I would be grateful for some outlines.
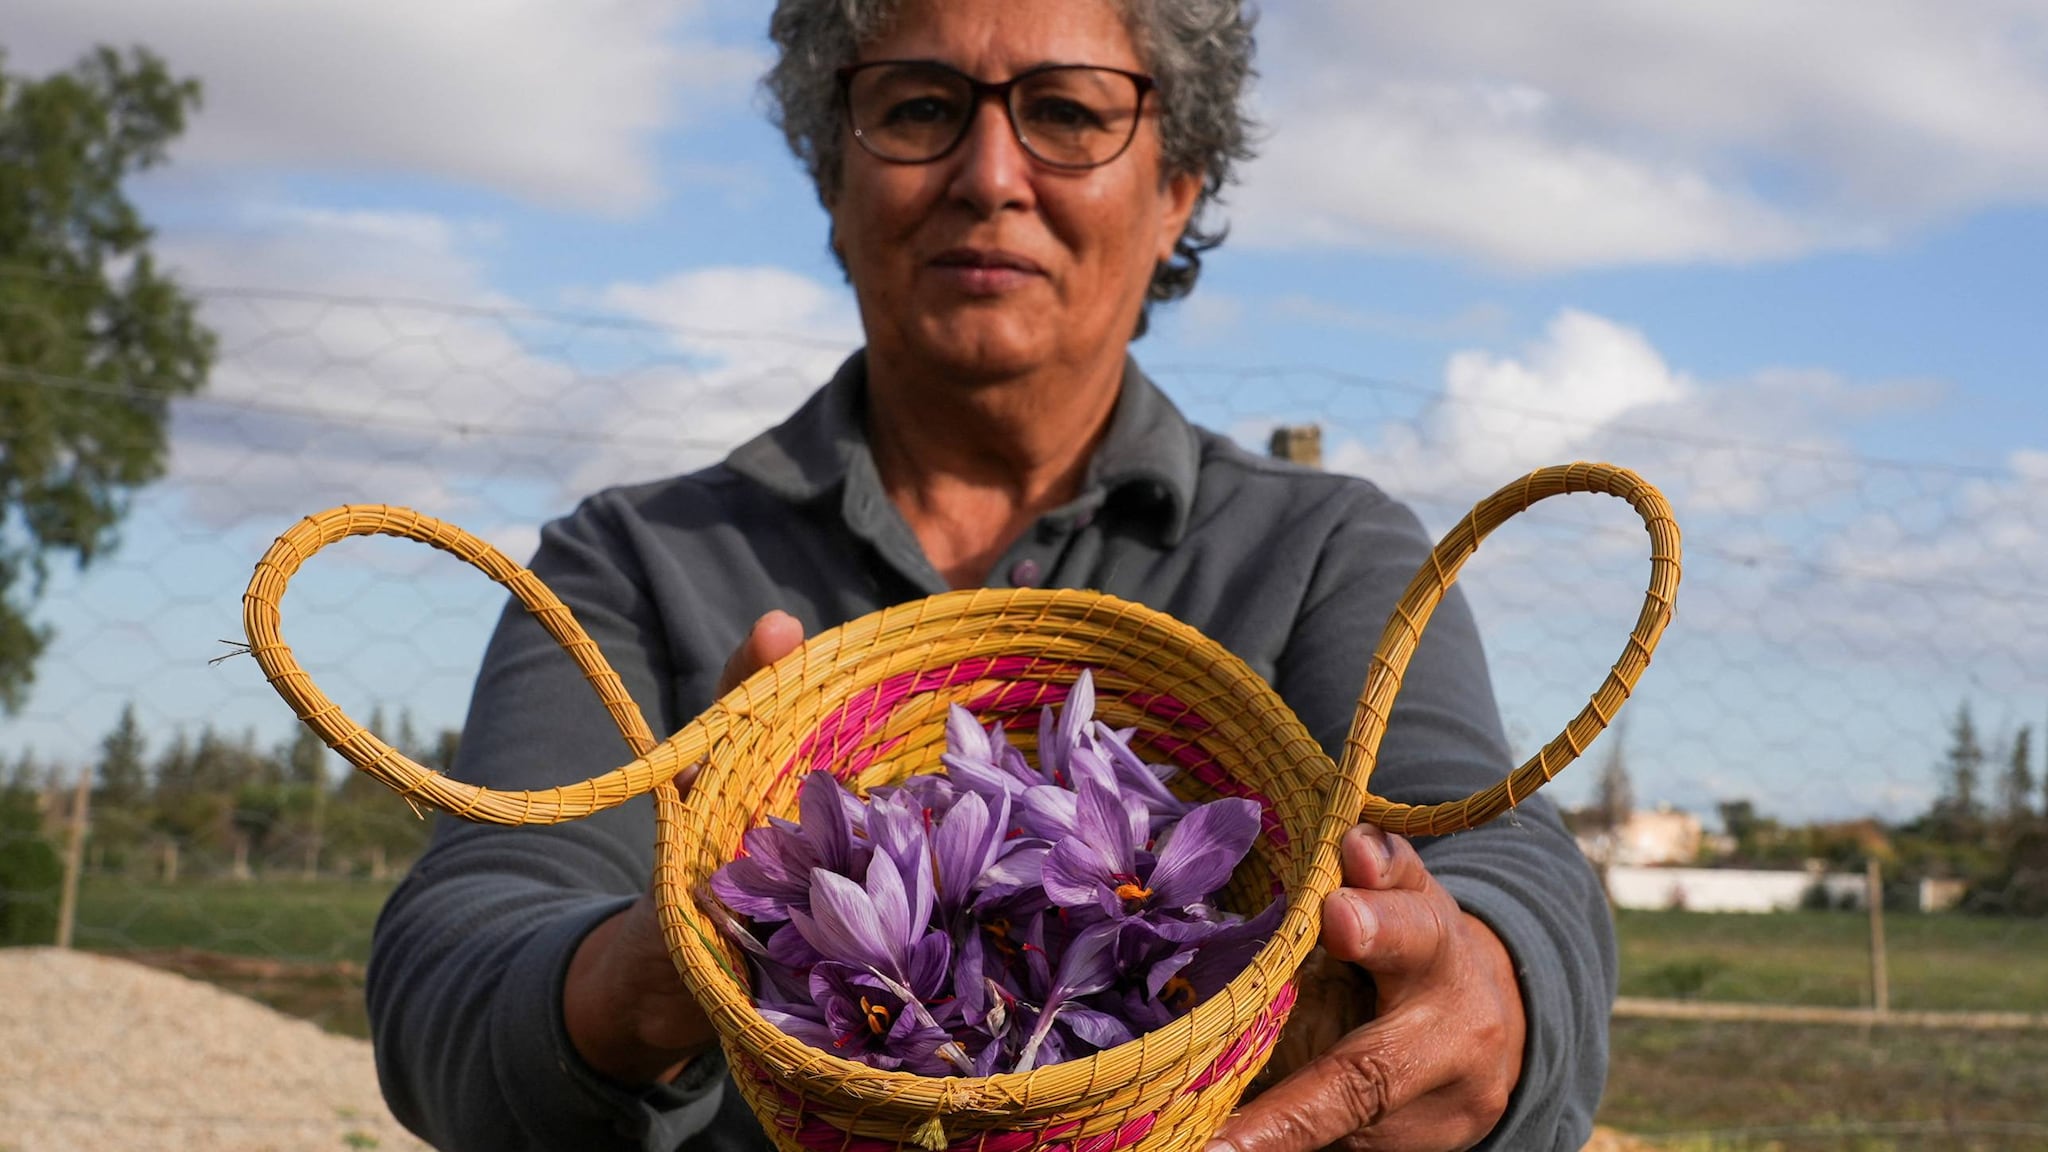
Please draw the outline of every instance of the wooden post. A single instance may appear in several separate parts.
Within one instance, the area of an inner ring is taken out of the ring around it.
[[[59,949],[70,949],[73,941],[80,874],[82,870],[92,776],[91,770],[81,770],[71,808],[63,870],[55,943]]]
[[[1871,976],[1873,995],[1872,1005],[1875,1015],[1882,1016],[1889,1012],[1889,994],[1883,914],[1883,885],[1880,861],[1873,857],[1867,861],[1866,876],[1870,922]]]
[[[163,842],[162,855],[162,881],[167,885],[177,883],[179,868],[179,856],[177,840],[167,840]]]

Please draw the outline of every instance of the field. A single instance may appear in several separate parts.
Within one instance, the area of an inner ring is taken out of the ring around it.
[[[1600,1121],[1675,1149],[1890,1152],[1948,1149],[2016,1150],[2048,1147],[2048,1030],[1973,1031],[1623,1019],[1613,1022],[1613,1065]],[[364,1034],[361,983],[371,927],[387,887],[337,883],[132,885],[95,877],[82,890],[78,935],[80,946],[122,953],[225,986],[342,1032]],[[1792,913],[1764,916],[1623,912],[1619,917],[1625,995],[1850,1007],[1869,1003],[1868,922],[1852,913]],[[1903,1010],[2048,1012],[2048,922],[1897,914],[1886,920],[1892,1008]]]
[[[1705,915],[1690,912],[1620,912],[1616,920],[1623,947],[1623,995],[1863,1008],[1870,1005],[1869,921],[1860,913],[1806,912],[1766,915]],[[2048,1012],[2048,921],[1954,916],[1890,915],[1884,923],[1892,1010]]]

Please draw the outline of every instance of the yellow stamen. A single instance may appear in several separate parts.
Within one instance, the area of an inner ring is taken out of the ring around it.
[[[882,1036],[888,1032],[891,1019],[890,1010],[884,1005],[874,1004],[866,997],[861,997],[860,1004],[863,1010],[871,1033]]]
[[[1152,889],[1140,886],[1132,881],[1119,885],[1115,890],[1115,895],[1128,907],[1141,904],[1150,899],[1153,894]]]
[[[1184,1010],[1192,1006],[1196,993],[1191,983],[1184,977],[1176,975],[1168,979],[1162,987],[1159,996],[1160,1002],[1168,1007],[1177,1011]]]

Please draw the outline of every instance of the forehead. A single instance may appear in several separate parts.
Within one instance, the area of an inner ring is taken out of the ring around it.
[[[1039,65],[1051,63],[1084,63],[1136,70],[1143,67],[1117,4],[1109,0],[903,0],[886,33],[861,47],[862,59],[934,59],[985,79],[998,80]]]

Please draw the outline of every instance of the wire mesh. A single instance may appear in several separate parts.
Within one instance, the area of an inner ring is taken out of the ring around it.
[[[1881,861],[1889,1007],[1899,1010],[2048,1013],[2048,920],[2010,913],[2047,910],[2048,811],[2048,600],[2025,560],[2048,558],[2048,457],[1964,463],[1873,458],[1809,431],[1765,439],[1700,395],[1635,407],[1622,417],[1450,384],[1435,388],[1309,366],[1234,367],[1147,361],[1148,369],[1191,418],[1261,450],[1276,425],[1317,425],[1326,467],[1362,474],[1414,508],[1435,534],[1504,481],[1541,464],[1602,458],[1634,469],[1666,491],[1688,538],[1685,601],[1622,725],[1554,787],[1616,883],[1627,995],[1658,999],[1870,1008],[1879,998],[1863,869]],[[276,533],[307,513],[342,503],[399,503],[460,524],[523,560],[543,523],[589,491],[701,467],[794,409],[852,347],[851,336],[668,328],[606,316],[217,287],[201,292],[222,356],[208,391],[175,404],[171,474],[133,499],[118,548],[84,571],[52,570],[36,613],[56,633],[24,709],[0,728],[0,937],[40,943],[56,918],[70,781],[95,772],[75,942],[215,979],[347,1032],[364,1028],[358,992],[375,907],[423,842],[428,824],[299,733],[251,660],[225,659],[250,567]],[[350,541],[297,578],[285,605],[298,655],[335,701],[422,764],[452,757],[470,681],[505,593],[447,558],[398,542]],[[1461,580],[1479,618],[1516,760],[1530,756],[1598,683],[1642,596],[1641,530],[1624,508],[1554,501],[1503,527]],[[1711,1117],[1673,1130],[1755,1133],[1789,1147],[1919,1147],[1917,1134],[1838,1124],[1817,1144],[1777,1123]],[[2042,1106],[2018,1102],[1965,1113],[1991,1148],[2038,1137]],[[1618,1072],[1660,1066],[1684,1023],[1618,1025]],[[1704,917],[1718,884],[1783,911],[1768,917]],[[0,389],[81,390],[108,386],[0,366]],[[1966,1097],[1981,1084],[1942,1055],[1921,1080]],[[1615,781],[1625,781],[1632,821],[1614,828]],[[1729,864],[1780,878],[1744,886]],[[1676,863],[1720,874],[1672,882]],[[1886,1114],[1899,1125],[1944,1119]]]

